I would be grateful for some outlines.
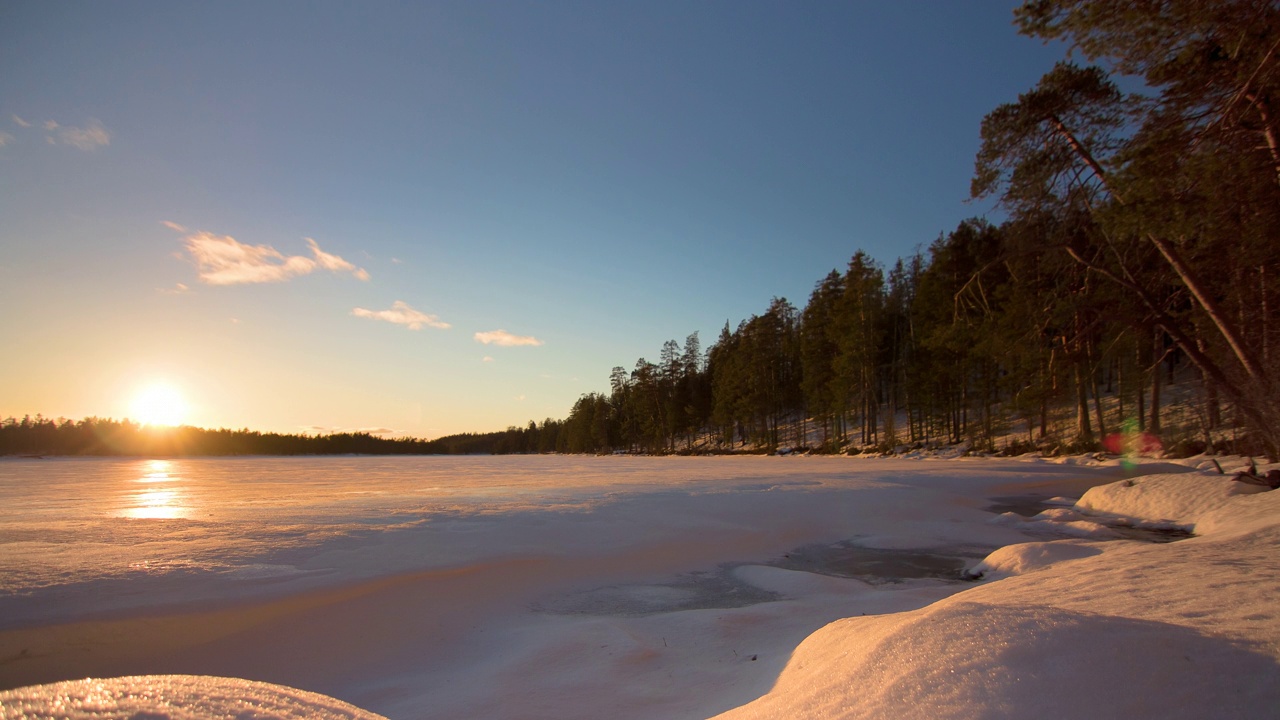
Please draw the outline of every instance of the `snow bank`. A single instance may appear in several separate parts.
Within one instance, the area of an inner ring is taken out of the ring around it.
[[[1089,514],[1105,516],[1137,526],[1193,528],[1200,518],[1230,505],[1236,496],[1256,494],[1267,490],[1263,487],[1235,481],[1229,477],[1221,475],[1187,474],[1158,474],[1135,478],[1089,489],[1075,506],[1076,509]]]
[[[255,718],[327,720],[387,720],[382,717],[326,696],[283,686],[232,678],[182,675],[153,675],[98,679],[87,679],[33,686],[0,692],[0,717],[29,719],[56,718],[67,720],[96,720],[104,718],[165,718],[169,720],[207,720],[211,718]]]
[[[1054,508],[1044,511],[1031,518],[1027,518],[1012,512],[1003,513],[992,519],[991,524],[1016,528],[1025,532],[1032,533],[1104,540],[1115,539],[1119,537],[1118,533],[1101,523],[1088,519],[1082,514],[1066,508]]]
[[[1170,544],[1065,540],[1015,545],[993,552],[976,570],[1003,577],[908,613],[842,619],[813,634],[798,648],[770,694],[718,717],[727,720],[785,718],[1126,718],[1276,717],[1280,712],[1280,576],[1280,491],[1259,494],[1220,476],[1190,475],[1144,477],[1091,490],[1076,509],[1142,523],[1172,523],[1193,528],[1202,536]]]
[[[979,718],[984,717],[1149,718],[1262,717],[1280,698],[1274,686],[1274,665],[1269,658],[1189,630],[1136,619],[1070,611],[1059,608],[1024,608],[952,600],[918,611],[895,616],[850,619],[834,623],[802,644],[771,696],[721,718]]]
[[[1272,491],[1261,494],[1257,491],[1239,493],[1221,506],[1198,517],[1194,527],[1194,532],[1201,535],[1223,537],[1263,532],[1280,518],[1280,491]],[[1240,484],[1244,487],[1250,488],[1257,487]]]
[[[1061,562],[1095,556],[1104,551],[1100,544],[1075,540],[1022,543],[1004,547],[990,554],[982,561],[965,573],[969,578],[991,580],[1004,576],[1019,575],[1042,569]]]

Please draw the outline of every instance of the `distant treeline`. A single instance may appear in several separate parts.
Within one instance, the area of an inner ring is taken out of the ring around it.
[[[415,439],[387,439],[364,433],[339,433],[315,436],[256,432],[249,430],[207,429],[185,426],[171,428],[146,426],[131,422],[92,417],[77,421],[64,419],[52,420],[37,416],[0,420],[0,455],[199,456],[347,454],[420,454],[440,452],[431,442]]]
[[[197,456],[358,454],[369,455],[430,454],[498,454],[564,451],[557,443],[561,422],[545,421],[541,427],[531,422],[527,429],[511,428],[500,432],[459,434],[431,440],[412,438],[385,438],[362,432],[349,432],[318,435],[267,433],[249,430],[207,429],[188,426],[172,427],[148,426],[129,421],[91,417],[76,421],[63,418],[49,420],[39,415],[0,420],[0,456]]]

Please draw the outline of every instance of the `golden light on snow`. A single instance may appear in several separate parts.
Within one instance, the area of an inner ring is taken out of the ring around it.
[[[130,487],[126,489],[123,500],[125,506],[120,514],[125,517],[141,519],[175,519],[189,517],[193,509],[185,487],[181,483],[181,477],[171,473],[171,462],[164,460],[149,460],[141,466],[142,476],[133,481],[144,486],[140,488]]]
[[[152,490],[134,494],[131,499],[134,505],[124,510],[123,515],[127,517],[141,519],[175,519],[187,517],[191,509],[185,504],[185,499],[181,490],[173,489],[164,490]]]
[[[130,418],[145,425],[173,426],[180,425],[185,421],[188,411],[188,406],[180,391],[170,383],[156,382],[142,388],[134,398],[130,406]]]

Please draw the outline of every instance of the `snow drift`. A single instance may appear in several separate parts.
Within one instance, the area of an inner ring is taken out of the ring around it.
[[[840,620],[811,635],[797,650],[771,692],[757,701],[719,716],[724,720],[755,718],[1149,718],[1276,717],[1280,712],[1280,570],[1280,492],[1259,493],[1219,476],[1180,474],[1125,480],[1090,490],[1075,506],[1076,511],[1130,521],[1192,526],[1201,536],[1168,545],[1125,541],[1094,543],[1071,540],[1029,543],[1001,548],[984,561],[985,568],[1004,577],[911,612]]]

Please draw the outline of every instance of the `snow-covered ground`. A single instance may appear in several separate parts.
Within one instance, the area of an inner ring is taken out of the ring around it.
[[[454,519],[447,532],[403,531],[320,546],[310,557],[289,556],[303,569],[382,565],[395,571],[349,575],[354,581],[180,608],[109,598],[132,614],[74,617],[0,632],[0,679],[10,688],[27,678],[181,673],[272,682],[330,695],[391,718],[518,717],[704,718],[1003,717],[1280,717],[1280,494],[1237,483],[1196,463],[1154,464],[1125,472],[1114,462],[971,459],[939,461],[830,458],[621,459],[594,468],[626,468],[636,482],[564,507],[495,512]],[[101,717],[67,711],[77,701],[168,704],[200,718],[201,696],[318,700],[306,693],[238,680],[170,677],[37,687],[0,693],[3,717],[22,717],[13,709],[62,699],[65,717]],[[920,551],[966,555],[976,583],[930,578],[891,581],[850,569],[851,558],[916,558]],[[1032,519],[983,512],[988,497],[1061,496],[1048,511]],[[1166,545],[1116,538],[1112,524],[1185,527],[1197,537]],[[446,539],[466,545],[466,563],[410,560]],[[664,474],[685,480],[641,491]]]
[[[381,717],[329,697],[282,686],[233,678],[178,675],[152,675],[66,681],[0,694],[0,717],[8,719],[64,718],[78,720],[128,719],[133,720],[204,720],[217,719],[376,720]]]
[[[1092,489],[1075,506],[1075,510],[1121,522],[1185,527],[1199,536],[1169,545],[1069,539],[1013,545],[995,551],[974,569],[986,582],[915,611],[839,620],[802,642],[769,695],[719,718],[1075,718],[1280,718],[1280,494],[1215,475],[1193,474],[1141,476]],[[1079,534],[1080,514],[1049,513],[1028,526],[1067,522],[1068,534]]]

